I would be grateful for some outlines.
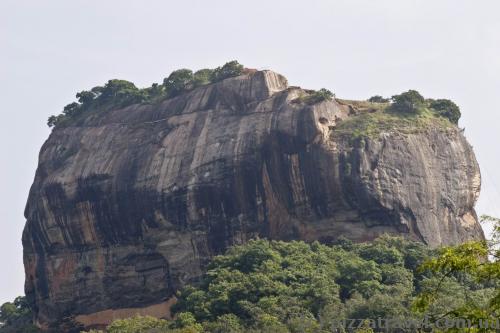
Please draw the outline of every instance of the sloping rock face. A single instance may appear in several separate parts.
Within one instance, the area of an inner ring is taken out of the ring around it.
[[[175,290],[199,277],[209,259],[233,244],[243,243],[253,237],[331,241],[343,236],[359,241],[372,239],[383,233],[401,234],[434,246],[484,238],[473,207],[480,189],[480,174],[472,149],[458,129],[431,129],[415,134],[382,133],[377,139],[367,139],[353,145],[347,140],[335,140],[333,134],[337,123],[350,116],[351,108],[334,101],[324,101],[311,106],[297,101],[303,90],[288,86],[285,77],[270,71],[258,71],[199,88],[157,105],[135,105],[122,109],[91,114],[67,127],[56,128],[41,149],[38,167],[25,212],[27,221],[23,237],[27,295],[35,312],[38,323],[42,328],[70,315],[87,326],[105,323],[138,310],[159,316],[168,316],[168,308]]]

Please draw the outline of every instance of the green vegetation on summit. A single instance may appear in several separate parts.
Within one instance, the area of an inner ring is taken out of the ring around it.
[[[80,115],[95,110],[107,110],[115,108],[122,108],[131,105],[141,103],[154,103],[165,99],[172,98],[197,87],[221,81],[227,78],[238,76],[243,73],[243,66],[236,61],[230,61],[222,66],[212,69],[202,69],[194,72],[188,69],[180,69],[173,72],[165,79],[162,84],[155,83],[150,87],[142,89],[138,88],[130,81],[113,79],[108,81],[104,86],[98,86],[86,91],[82,91],[76,94],[77,102],[73,102],[65,106],[62,113],[57,116],[53,115],[49,117],[47,123],[49,127],[63,125],[67,125],[71,120],[76,118]]]
[[[342,104],[349,105],[355,109],[355,114],[343,121],[338,123],[333,132],[334,137],[346,138],[351,140],[355,140],[363,138],[376,138],[381,132],[415,133],[423,131],[430,128],[448,128],[456,126],[461,115],[459,107],[452,101],[445,99],[426,99],[418,92],[414,90],[410,90],[394,96],[390,100],[377,95],[372,97],[366,101],[352,101],[336,99]]]
[[[338,102],[354,106],[358,112],[342,122],[335,128],[333,135],[339,137],[346,137],[352,140],[364,137],[375,137],[383,131],[397,131],[403,133],[412,133],[433,127],[446,128],[457,124],[461,114],[458,106],[452,101],[445,99],[426,99],[418,92],[413,89],[387,99],[378,95],[372,97],[365,101],[348,101],[337,99]],[[142,89],[136,87],[132,82],[116,79],[110,80],[103,86],[98,86],[89,90],[82,91],[76,94],[77,101],[66,105],[61,114],[49,116],[47,123],[49,127],[69,125],[73,120],[84,114],[97,110],[102,111],[129,106],[135,104],[152,104],[166,99],[175,97],[198,87],[221,81],[228,78],[241,75],[244,71],[244,67],[236,61],[230,61],[222,66],[212,69],[202,69],[195,72],[189,69],[181,69],[173,71],[161,84],[155,83],[150,87]],[[310,105],[334,99],[335,95],[328,89],[323,88],[316,91],[306,89],[304,94],[291,102],[295,103],[304,103]]]
[[[314,90],[308,90],[304,91],[308,94],[304,94],[301,96],[292,101],[292,103],[304,103],[310,105],[316,104],[323,101],[331,101],[335,96],[331,91],[325,88],[322,88],[316,91]]]

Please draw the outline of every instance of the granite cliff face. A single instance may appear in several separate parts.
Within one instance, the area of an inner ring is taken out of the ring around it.
[[[484,238],[473,207],[480,190],[479,169],[472,150],[458,128],[433,128],[404,134],[397,131],[384,131],[376,138],[353,141],[334,137],[336,125],[357,112],[352,106],[332,100],[309,105],[296,100],[306,92],[297,87],[288,87],[285,77],[270,71],[258,71],[199,88],[156,105],[136,105],[106,112],[92,113],[69,126],[56,128],[41,149],[38,167],[25,212],[27,221],[23,237],[27,295],[42,328],[69,315],[85,325],[102,324],[137,311],[158,316],[167,316],[175,290],[200,275],[209,258],[233,244],[242,243],[253,237],[331,241],[342,235],[355,240],[369,240],[383,233],[401,234],[434,246]]]

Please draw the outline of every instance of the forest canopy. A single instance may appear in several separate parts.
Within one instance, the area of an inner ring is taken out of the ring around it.
[[[177,293],[178,301],[173,308],[174,320],[165,320],[148,317],[134,317],[113,322],[105,332],[112,333],[161,332],[180,333],[241,333],[245,332],[320,333],[332,332],[332,327],[340,319],[361,319],[366,327],[353,330],[359,332],[380,332],[370,324],[372,319],[388,318],[434,325],[444,319],[468,320],[473,326],[483,322],[483,328],[473,332],[494,332],[500,313],[500,268],[499,264],[500,224],[498,219],[482,217],[496,223],[495,232],[491,242],[470,242],[433,251],[423,244],[398,237],[383,236],[371,242],[355,243],[343,238],[328,246],[317,242],[253,240],[244,245],[232,247],[224,254],[214,258],[200,281],[184,288]],[[30,317],[24,299],[1,306],[0,318],[6,325],[0,329],[0,333],[16,332],[12,326],[33,328],[26,319]],[[413,332],[414,328],[385,329],[384,332]],[[447,332],[462,332],[464,329],[452,330]]]

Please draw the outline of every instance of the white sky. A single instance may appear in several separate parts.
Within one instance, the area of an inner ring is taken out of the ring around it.
[[[419,90],[425,97],[448,97],[460,105],[463,115],[460,123],[474,148],[482,170],[483,186],[477,212],[499,216],[500,154],[500,107],[497,98],[500,92],[500,1],[428,0],[250,0],[185,0],[181,1],[157,0],[140,1],[120,0],[0,0],[0,86],[1,116],[0,145],[2,158],[0,170],[0,304],[24,293],[21,236],[24,221],[23,212],[29,188],[34,176],[39,148],[50,133],[45,123],[48,115],[60,113],[63,106],[73,101],[76,92],[102,84],[112,78],[127,79],[142,87],[160,81],[174,69],[215,67],[235,58],[248,67],[272,69],[285,75],[291,84],[313,89],[327,87],[342,98],[365,99],[375,94],[389,96],[410,89]]]

